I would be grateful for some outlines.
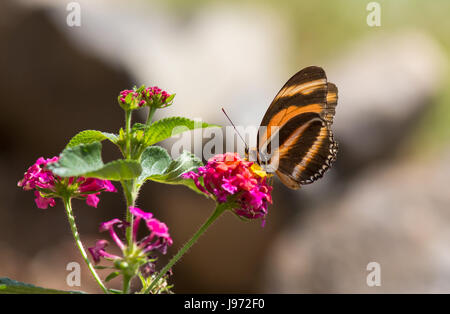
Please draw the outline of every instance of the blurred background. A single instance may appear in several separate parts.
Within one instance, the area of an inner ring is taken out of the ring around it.
[[[444,0],[428,1],[377,1],[380,8],[380,26],[371,26],[367,1],[355,0],[333,1],[260,1],[104,0],[76,1],[81,7],[81,26],[69,27],[66,22],[68,1],[54,0],[4,1],[0,1],[0,200],[0,275],[46,287],[99,292],[73,243],[62,205],[43,211],[35,207],[33,193],[23,191],[15,185],[26,170],[40,156],[51,157],[59,154],[71,137],[84,128],[115,132],[123,125],[122,111],[115,101],[119,91],[143,84],[156,85],[176,95],[174,106],[157,112],[156,118],[178,115],[224,125],[229,124],[219,109],[224,106],[238,125],[258,125],[268,105],[286,80],[303,67],[317,65],[324,68],[330,81],[339,87],[339,100],[333,129],[340,148],[336,164],[322,179],[297,191],[291,191],[275,180],[272,205],[264,229],[259,221],[244,223],[231,215],[224,215],[174,268],[175,293],[315,293],[450,292],[450,280],[450,93],[448,61],[450,53],[450,2]],[[184,187],[147,183],[138,201],[139,207],[152,212],[169,226],[174,243],[167,256],[172,256],[210,214],[214,204]],[[103,193],[98,209],[88,207],[81,201],[75,201],[74,208],[82,239],[88,247],[105,235],[97,233],[99,222],[122,216],[125,203],[120,193]],[[68,287],[66,264],[77,260],[82,266],[81,287]],[[381,265],[381,286],[369,287],[366,281],[370,261]],[[118,153],[110,145],[104,144],[104,160],[118,159]]]

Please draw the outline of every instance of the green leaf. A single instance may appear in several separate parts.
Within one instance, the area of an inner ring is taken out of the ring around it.
[[[174,182],[179,181],[184,179],[180,178],[181,174],[194,170],[203,165],[202,161],[192,153],[184,151],[177,159],[172,161],[166,170],[163,174],[157,175],[152,176],[152,180],[159,181]]]
[[[118,271],[116,271],[111,273],[105,278],[105,282],[107,282],[118,276],[121,273]]]
[[[132,129],[131,127],[132,131],[143,130],[147,129],[149,126],[145,124],[139,123],[135,123],[134,125],[133,123]]]
[[[60,155],[59,161],[48,165],[47,167],[55,174],[61,177],[67,177],[80,176],[97,178],[118,181],[132,179],[138,177],[142,170],[139,162],[132,160],[123,160],[121,159],[104,164],[101,158],[101,142],[95,142],[90,144],[83,144],[65,149]]]
[[[126,160],[120,159],[108,163],[101,168],[95,171],[89,172],[82,176],[96,178],[107,180],[121,181],[122,180],[129,180],[137,177],[141,174],[142,170],[141,166],[139,162],[134,160]]]
[[[166,99],[166,103],[168,103],[172,102],[176,94],[174,94],[176,93],[172,94]]]
[[[191,119],[180,117],[170,117],[163,119],[159,120],[152,124],[146,129],[145,134],[145,140],[144,138],[145,145],[149,146],[164,140],[178,134],[191,130],[199,128],[215,127],[219,127],[221,126],[206,123],[204,122],[191,120]]]
[[[104,165],[101,156],[101,142],[95,142],[90,144],[83,144],[65,149],[60,155],[59,161],[48,165],[47,167],[55,174],[62,177],[80,176],[101,169]]]
[[[203,165],[202,161],[192,153],[185,151],[175,160],[172,160],[164,172],[159,174],[157,173],[147,176],[145,180],[150,180],[161,183],[179,185],[184,185],[199,193],[203,194],[196,186],[192,179],[185,179],[181,178],[181,174],[194,170]]]
[[[52,289],[38,287],[34,285],[16,281],[5,277],[1,277],[0,280],[0,294],[81,294],[84,292],[78,291],[68,291]]]
[[[138,185],[144,183],[147,178],[155,175],[159,175],[164,174],[165,171],[169,166],[172,160],[168,153],[164,148],[157,146],[151,146],[146,148],[142,154],[141,159],[142,172],[137,181]]]
[[[112,133],[103,132],[95,130],[84,130],[75,135],[69,142],[66,147],[67,148],[77,146],[81,144],[88,144],[96,142],[100,142],[106,139],[110,140],[111,142],[116,143],[118,138],[118,136]]]
[[[111,267],[99,265],[95,265],[94,268],[100,270],[108,269],[111,268]]]

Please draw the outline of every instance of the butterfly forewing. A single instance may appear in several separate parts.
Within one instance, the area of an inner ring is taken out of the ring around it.
[[[337,144],[334,140],[331,128],[337,102],[337,89],[335,85],[328,82],[324,71],[319,67],[308,67],[295,74],[281,89],[271,104],[262,121],[257,140],[259,153],[258,158],[259,163],[270,171],[276,171],[282,182],[290,188],[297,189],[301,185],[310,183],[321,177],[335,159],[337,151]]]
[[[300,114],[308,112],[314,112],[319,113],[323,110],[323,106],[326,102],[327,92],[327,81],[325,73],[322,68],[311,66],[300,71],[288,80],[284,86],[280,90],[272,102],[262,120],[261,126],[265,128],[263,133],[258,136],[258,147],[264,146],[266,141],[270,141],[272,134],[272,130],[276,127],[280,128],[293,117]]]

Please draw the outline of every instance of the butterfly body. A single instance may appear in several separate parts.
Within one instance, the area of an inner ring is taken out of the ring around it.
[[[302,185],[311,183],[320,178],[336,159],[338,145],[333,136],[331,129],[337,103],[337,87],[333,84],[328,82],[324,71],[321,67],[311,66],[301,70],[288,80],[275,97],[263,118],[258,132],[256,158],[257,163],[270,172],[275,172],[283,183],[290,188],[297,189]]]

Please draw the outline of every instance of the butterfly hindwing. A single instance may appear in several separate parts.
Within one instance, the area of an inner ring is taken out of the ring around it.
[[[332,83],[327,83],[327,90],[326,105],[323,111],[323,119],[327,121],[328,123],[332,124],[335,113],[335,109],[337,105],[337,103],[338,95],[337,97],[338,91],[336,85]]]
[[[259,154],[258,160],[262,165],[274,169],[282,182],[290,188],[297,189],[301,185],[310,183],[321,177],[335,159],[337,151],[337,144],[334,140],[331,128],[337,102],[337,89],[335,85],[327,82],[325,72],[320,67],[308,67],[295,74],[281,89],[271,104],[262,121],[257,140],[259,152],[268,152],[271,157],[262,161]]]

